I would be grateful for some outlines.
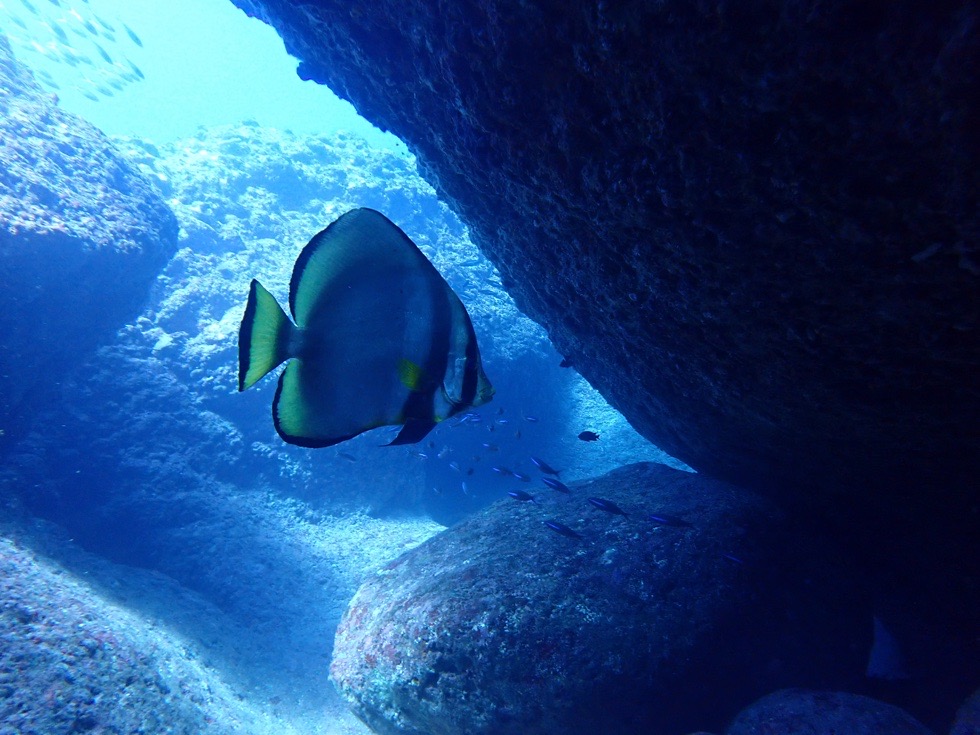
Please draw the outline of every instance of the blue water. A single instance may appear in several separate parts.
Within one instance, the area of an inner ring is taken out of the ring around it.
[[[69,0],[54,5],[48,0],[32,0],[33,13],[19,0],[3,0],[0,4],[0,26],[8,35],[20,59],[42,73],[48,73],[56,86],[46,85],[57,94],[62,108],[82,116],[110,135],[135,135],[160,143],[191,135],[197,127],[256,120],[261,125],[306,134],[344,129],[354,132],[379,146],[405,149],[395,136],[383,133],[359,116],[352,106],[325,87],[301,80],[295,75],[296,61],[285,53],[283,43],[274,30],[223,0]],[[112,97],[98,92],[96,87],[126,71],[131,61],[146,77],[112,90]],[[94,62],[71,65],[62,59],[67,47]],[[142,48],[131,40],[121,25],[126,24],[142,42]],[[65,30],[69,43],[62,43],[55,27]],[[111,64],[101,57],[96,42],[110,56]],[[91,23],[98,35],[88,33],[84,22]],[[115,30],[110,33],[97,19],[103,20]],[[95,101],[83,95],[86,91],[95,95]]]

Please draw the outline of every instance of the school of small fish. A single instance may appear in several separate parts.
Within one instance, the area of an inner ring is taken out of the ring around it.
[[[32,68],[39,83],[53,92],[73,91],[94,102],[118,95],[129,85],[146,79],[144,73],[129,57],[140,53],[144,42],[133,29],[119,20],[108,21],[93,11],[88,0],[0,0],[0,28],[10,41],[20,60]]]
[[[409,455],[425,461],[439,461],[456,476],[459,490],[466,497],[474,492],[464,478],[472,476],[476,467],[481,467],[480,472],[506,481],[532,483],[537,477],[546,489],[555,493],[537,493],[515,487],[503,490],[507,496],[517,502],[546,508],[550,506],[561,513],[584,505],[611,516],[621,516],[621,521],[649,528],[661,527],[667,533],[681,533],[695,529],[694,524],[682,517],[657,510],[632,508],[628,512],[607,498],[576,496],[576,491],[560,480],[561,471],[539,456],[512,452],[515,445],[510,439],[521,440],[521,424],[538,424],[538,417],[522,414],[512,419],[503,417],[510,412],[499,406],[491,416],[475,411],[463,413],[447,422],[451,428],[450,436],[458,430],[465,432],[487,432],[486,436],[495,437],[500,441],[477,442],[481,449],[472,455],[459,448],[430,439],[423,450],[409,450]],[[540,521],[545,529],[578,542],[589,542],[590,534],[584,530],[577,530],[555,518]],[[745,561],[730,553],[725,552],[717,555],[726,562],[742,565]],[[598,441],[598,434],[587,430],[577,438],[587,442]],[[500,463],[487,466],[482,460],[497,461],[508,458],[514,463],[510,467]],[[451,488],[432,487],[433,494],[440,495]],[[352,455],[343,453],[338,456],[349,461],[357,461]]]

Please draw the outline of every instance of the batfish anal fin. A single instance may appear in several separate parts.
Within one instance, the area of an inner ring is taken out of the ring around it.
[[[415,419],[413,418],[408,420],[394,440],[390,442],[387,446],[391,446],[417,443],[423,439],[436,425],[436,421],[427,419]]]

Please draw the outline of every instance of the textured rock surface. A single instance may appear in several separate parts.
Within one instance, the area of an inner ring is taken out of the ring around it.
[[[957,713],[956,717],[949,735],[980,735],[980,690],[976,690],[961,707]]]
[[[96,588],[16,541],[0,536],[0,733],[32,735],[63,733],[171,733],[175,735],[219,735],[240,731],[232,726],[215,723],[217,717],[229,723],[242,712],[232,713],[229,704],[236,701],[225,687],[212,680],[183,643],[158,628],[159,623],[107,601]]]
[[[789,546],[785,529],[765,504],[730,486],[659,465],[630,466],[572,487],[572,495],[538,493],[535,503],[502,502],[425,543],[386,566],[359,589],[337,631],[331,675],[355,712],[379,733],[406,735],[440,734],[671,733],[723,725],[743,704],[777,687],[814,682],[850,683],[862,670],[868,642],[855,632],[867,618],[840,575],[814,568],[812,561],[824,559],[797,536]],[[653,510],[680,516],[694,527],[661,526],[646,519]],[[610,499],[631,516],[626,518],[601,511],[585,501],[589,495]],[[542,525],[553,518],[576,530],[582,539],[563,536]]]
[[[177,225],[173,215],[136,169],[121,159],[107,138],[91,125],[60,110],[51,95],[44,94],[28,71],[15,62],[6,39],[0,35],[0,281],[9,292],[0,315],[4,347],[0,352],[0,428],[8,435],[22,434],[29,416],[39,408],[53,383],[138,310],[156,274],[176,248]],[[56,314],[57,318],[39,319],[39,313]]]
[[[967,0],[923,4],[914,0],[866,5],[811,0],[732,2],[523,3],[516,0],[472,0],[457,3],[234,0],[280,29],[289,50],[301,59],[300,75],[330,84],[369,119],[401,136],[496,266],[521,309],[545,325],[559,350],[651,441],[697,469],[744,485],[806,490],[833,488],[947,490],[945,481],[976,477],[980,467],[977,445],[980,286],[975,75],[977,6]]]
[[[422,169],[496,266],[519,307],[543,325],[558,348],[650,441],[703,473],[806,504],[815,525],[835,533],[878,595],[904,597],[967,661],[954,698],[977,682],[980,541],[975,529],[980,455],[980,253],[976,74],[980,15],[974,0],[873,3],[803,0],[528,3],[517,0],[464,0],[457,3],[233,0],[279,29],[303,76],[328,84],[370,120],[400,136],[417,155]]]
[[[800,690],[783,690],[765,697],[744,710],[726,731],[726,735],[837,735],[841,733],[853,735],[931,735],[931,731],[902,710],[882,702],[854,694]]]

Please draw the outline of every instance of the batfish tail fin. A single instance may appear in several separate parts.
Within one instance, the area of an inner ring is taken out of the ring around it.
[[[269,372],[290,357],[289,348],[294,327],[274,296],[256,280],[253,278],[239,333],[239,392],[249,388]]]

